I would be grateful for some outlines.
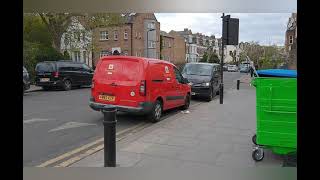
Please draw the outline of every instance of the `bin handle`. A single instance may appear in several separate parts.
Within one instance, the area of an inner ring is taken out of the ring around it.
[[[269,108],[270,106],[270,111],[272,111],[272,94],[273,90],[272,92],[272,87],[268,88],[270,89],[270,93],[269,104],[270,102]],[[272,85],[271,84],[271,86],[272,86]]]
[[[267,110],[263,110],[266,112],[271,113],[279,113],[292,114],[297,113],[295,112],[281,111],[273,111],[269,110],[271,111]]]

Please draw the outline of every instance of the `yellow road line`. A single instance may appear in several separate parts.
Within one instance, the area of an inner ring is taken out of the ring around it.
[[[55,158],[49,160],[37,166],[38,167],[45,167],[57,162],[73,155],[89,148],[93,146],[103,142],[104,140],[104,138],[101,138],[97,140],[88,144],[82,146],[78,148],[61,155]],[[142,122],[138,124],[129,128],[123,130],[117,133],[116,132],[116,136],[118,136],[129,131],[145,124],[145,122]]]

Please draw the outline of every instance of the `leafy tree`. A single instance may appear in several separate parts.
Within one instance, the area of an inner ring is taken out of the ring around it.
[[[208,56],[207,52],[204,52],[204,54],[200,60],[199,62],[208,62]]]
[[[220,63],[220,60],[217,54],[216,53],[212,53],[210,56],[209,61],[209,63]]]

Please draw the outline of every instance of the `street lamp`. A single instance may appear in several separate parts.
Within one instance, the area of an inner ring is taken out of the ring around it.
[[[150,29],[148,30],[147,31],[147,58],[150,56],[148,56],[149,42],[149,38],[148,40],[149,35],[148,35],[150,31],[154,31],[156,29]]]

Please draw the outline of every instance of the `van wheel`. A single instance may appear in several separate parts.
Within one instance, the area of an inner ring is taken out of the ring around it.
[[[159,122],[162,114],[162,104],[158,99],[155,103],[151,113],[150,113],[149,117],[150,121],[154,123]]]
[[[213,88],[211,88],[210,91],[210,93],[206,100],[208,102],[212,101],[212,100],[214,96]]]
[[[64,80],[63,83],[63,88],[66,92],[67,91],[71,90],[72,85],[71,81],[67,79],[68,80]]]
[[[189,108],[191,99],[189,94],[188,93],[185,99],[185,103],[183,107],[182,105],[182,109],[185,110]]]

